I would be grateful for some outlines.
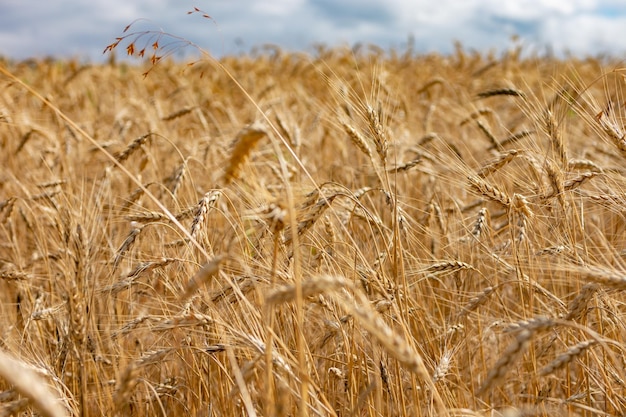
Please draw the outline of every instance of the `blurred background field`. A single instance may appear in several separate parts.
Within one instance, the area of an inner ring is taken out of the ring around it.
[[[0,247],[1,349],[39,377],[32,385],[45,387],[51,401],[71,415],[425,415],[620,415],[625,412],[624,225],[626,139],[624,135],[624,77],[619,62],[608,59],[528,58],[515,48],[501,54],[480,54],[458,47],[451,55],[392,52],[365,45],[356,49],[320,47],[311,55],[270,48],[261,53],[186,64],[163,59],[154,67],[118,62],[91,64],[68,60],[2,61],[0,102]],[[2,413],[9,415],[42,409],[33,394],[1,382]],[[37,99],[19,80],[41,95]]]

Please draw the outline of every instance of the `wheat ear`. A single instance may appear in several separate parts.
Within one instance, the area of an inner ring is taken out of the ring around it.
[[[504,152],[499,155],[494,159],[484,164],[476,174],[479,178],[484,178],[490,175],[503,167],[514,159],[522,151],[518,150],[509,150],[511,151]]]
[[[539,371],[540,376],[545,376],[551,374],[557,370],[565,366],[580,356],[588,349],[598,342],[595,340],[588,340],[580,343],[570,348],[565,352],[560,355],[554,360],[547,365]]]
[[[372,152],[367,141],[360,132],[350,125],[346,123],[343,123],[344,130],[348,135],[353,143],[360,151],[366,155],[371,159],[372,157]]]
[[[382,125],[380,118],[380,113],[375,109],[371,107],[368,107],[367,112],[370,128],[373,134],[376,150],[380,158],[383,163],[386,161],[388,149],[388,142],[387,135]]]
[[[508,208],[511,203],[510,197],[505,193],[499,190],[499,189],[483,180],[483,179],[477,176],[469,176],[468,179],[472,188],[479,193],[490,200],[497,202],[504,206]]]
[[[221,254],[216,256],[210,261],[203,265],[200,269],[188,282],[186,286],[185,291],[182,297],[182,300],[186,300],[198,290],[201,286],[207,282],[219,272],[221,263],[226,259],[226,255]]]
[[[563,139],[560,127],[551,110],[547,110],[545,117],[545,124],[547,133],[550,139],[551,146],[555,159],[557,159],[562,167],[566,167],[568,159],[567,154],[566,148]]]
[[[16,391],[28,398],[38,411],[45,417],[54,417],[69,416],[68,412],[61,404],[60,398],[51,391],[45,380],[26,364],[4,352],[0,351],[0,375],[13,386]]]
[[[302,283],[302,297],[308,297],[323,293],[330,292],[344,288],[348,289],[353,287],[351,282],[340,276],[323,275],[321,276],[313,277]],[[273,291],[266,297],[266,302],[270,304],[284,303],[293,301],[296,298],[297,290],[295,285],[287,285]]]
[[[234,141],[233,149],[223,176],[224,180],[226,184],[237,178],[240,168],[258,141],[267,135],[267,131],[260,124],[256,123],[248,126],[241,130],[237,135]]]

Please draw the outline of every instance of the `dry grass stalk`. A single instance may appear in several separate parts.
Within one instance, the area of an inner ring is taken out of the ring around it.
[[[499,189],[483,180],[483,179],[477,176],[469,176],[468,179],[472,188],[480,194],[485,197],[492,201],[499,203],[508,209],[511,203],[510,197],[505,193],[499,190]]]
[[[524,151],[516,150],[509,150],[511,151],[504,152],[499,155],[494,159],[485,163],[477,172],[476,175],[481,178],[484,178],[488,176],[497,171],[510,162],[519,154]]]
[[[36,372],[28,365],[4,352],[0,351],[0,376],[13,386],[14,389],[29,400],[42,416],[49,417],[55,417],[68,416],[69,414],[65,407],[61,405],[64,401],[50,389],[47,382]]]
[[[226,184],[231,182],[238,177],[239,171],[242,165],[245,161],[260,139],[268,135],[264,127],[257,123],[254,123],[241,130],[236,136],[228,163],[224,172],[223,178]]]
[[[199,270],[188,282],[185,288],[185,291],[180,300],[186,300],[197,291],[200,287],[206,283],[213,277],[217,275],[220,270],[221,263],[227,258],[227,255],[221,254],[216,256],[208,262],[203,265]]]
[[[560,355],[554,360],[547,365],[539,371],[539,375],[544,376],[549,375],[562,368],[573,361],[577,358],[581,356],[585,351],[596,344],[598,342],[595,340],[588,340],[580,343],[570,348],[565,352]]]

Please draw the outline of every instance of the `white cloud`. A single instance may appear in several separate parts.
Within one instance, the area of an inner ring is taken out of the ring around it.
[[[306,0],[274,0],[272,1],[252,1],[250,5],[251,6],[250,10],[252,14],[256,14],[260,17],[266,16],[277,17],[288,17],[306,5]]]
[[[548,19],[541,30],[541,38],[551,43],[555,50],[569,50],[573,53],[594,55],[607,53],[615,55],[626,52],[626,39],[623,35],[626,24],[626,16],[615,18],[606,18],[599,16],[578,15],[565,20]]]
[[[612,50],[623,51],[625,41],[621,35],[626,13],[626,3],[622,0],[463,0],[389,0],[385,2],[378,0],[209,0],[207,5],[198,5],[216,20],[217,25],[198,16],[187,16],[186,12],[201,2],[194,0],[66,0],[47,2],[39,0],[8,1],[0,6],[0,54],[22,58],[33,55],[55,54],[59,56],[74,55],[98,58],[103,48],[120,34],[126,25],[139,18],[150,19],[138,22],[136,28],[160,29],[187,38],[217,54],[239,52],[258,44],[273,43],[292,49],[304,49],[317,42],[376,43],[383,47],[403,45],[409,34],[415,35],[419,51],[450,52],[454,40],[460,40],[466,47],[480,50],[509,47],[511,35],[516,34],[536,45],[552,45],[557,52],[566,49],[581,54],[594,54]]]

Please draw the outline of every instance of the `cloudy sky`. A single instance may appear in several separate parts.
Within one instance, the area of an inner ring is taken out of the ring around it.
[[[258,45],[273,44],[291,50],[311,51],[315,43],[353,45],[358,42],[403,50],[411,36],[417,52],[451,52],[455,41],[461,41],[465,48],[482,51],[507,49],[512,46],[511,36],[519,35],[525,51],[541,54],[551,51],[556,54],[570,53],[579,56],[608,54],[620,57],[626,53],[626,0],[321,0],[22,0],[0,0],[0,55],[18,59],[43,56],[72,57],[88,60],[101,60],[104,47],[120,35],[127,24],[141,18],[130,30],[162,30],[190,40],[217,56],[245,52]],[[212,16],[214,21],[203,19],[200,14],[186,15],[195,6]]]

